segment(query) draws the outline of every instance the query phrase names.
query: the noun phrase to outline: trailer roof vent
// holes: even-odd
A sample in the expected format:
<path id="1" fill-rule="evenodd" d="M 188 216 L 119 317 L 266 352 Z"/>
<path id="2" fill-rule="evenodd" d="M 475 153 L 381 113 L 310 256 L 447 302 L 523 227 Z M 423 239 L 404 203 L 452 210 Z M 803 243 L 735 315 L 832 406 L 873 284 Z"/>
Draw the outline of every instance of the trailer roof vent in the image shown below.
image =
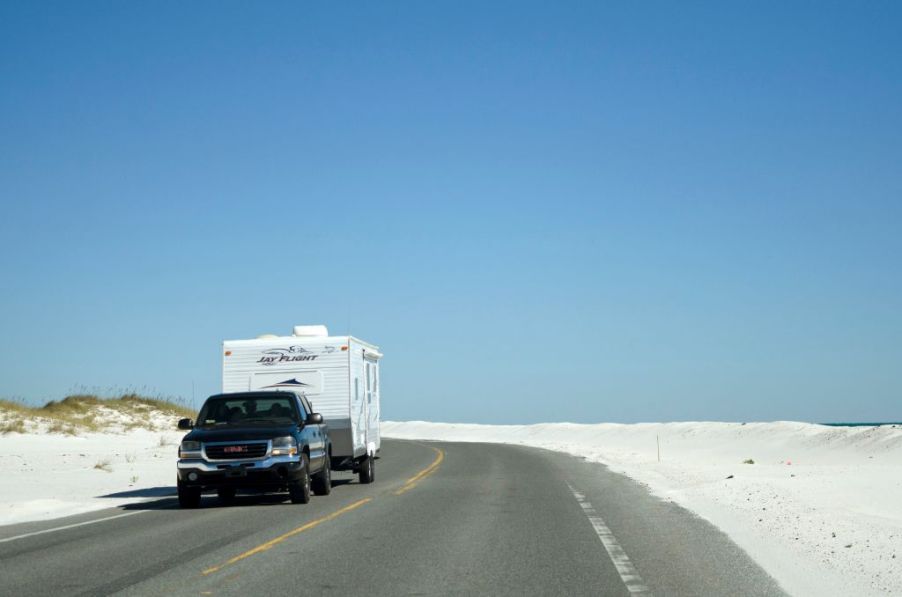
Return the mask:
<path id="1" fill-rule="evenodd" d="M 326 325 L 296 325 L 293 329 L 293 335 L 297 337 L 326 337 L 329 335 Z"/>
<path id="2" fill-rule="evenodd" d="M 262 334 L 257 336 L 257 339 L 270 339 L 277 338 L 278 336 L 274 334 L 270 334 L 266 333 L 268 334 Z"/>

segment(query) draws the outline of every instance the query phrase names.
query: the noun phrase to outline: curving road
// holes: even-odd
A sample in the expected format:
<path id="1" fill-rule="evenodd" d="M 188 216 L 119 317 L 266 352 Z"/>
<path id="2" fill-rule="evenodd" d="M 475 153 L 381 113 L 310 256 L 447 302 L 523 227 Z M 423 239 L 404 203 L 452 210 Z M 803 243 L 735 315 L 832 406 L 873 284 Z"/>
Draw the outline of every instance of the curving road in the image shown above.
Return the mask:
<path id="1" fill-rule="evenodd" d="M 179 510 L 172 498 L 57 520 L 0 527 L 0 595 L 165 595 L 280 595 L 297 594 L 386 595 L 784 595 L 777 584 L 724 535 L 709 524 L 677 506 L 649 496 L 641 486 L 598 465 L 559 453 L 508 445 L 394 441 L 385 441 L 373 485 L 359 485 L 351 474 L 335 474 L 333 493 L 304 505 L 292 505 L 278 497 L 241 496 L 234 506 L 218 507 L 215 497 L 206 498 L 201 510 Z"/>

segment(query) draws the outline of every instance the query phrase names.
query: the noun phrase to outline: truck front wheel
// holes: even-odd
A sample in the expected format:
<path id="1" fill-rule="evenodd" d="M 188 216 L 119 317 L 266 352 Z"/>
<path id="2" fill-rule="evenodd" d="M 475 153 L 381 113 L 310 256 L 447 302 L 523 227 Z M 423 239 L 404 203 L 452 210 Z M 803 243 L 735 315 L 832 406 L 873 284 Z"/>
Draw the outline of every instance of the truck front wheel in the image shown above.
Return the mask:
<path id="1" fill-rule="evenodd" d="M 329 495 L 331 492 L 331 463 L 328 454 L 324 458 L 324 462 L 322 470 L 314 476 L 312 484 L 313 492 L 317 495 Z"/>
<path id="2" fill-rule="evenodd" d="M 311 484 L 309 472 L 309 461 L 305 455 L 302 455 L 302 464 L 300 477 L 288 486 L 291 502 L 295 504 L 305 504 L 310 501 L 311 491 Z"/>
<path id="3" fill-rule="evenodd" d="M 177 487 L 178 493 L 178 501 L 181 508 L 188 508 L 192 509 L 200 507 L 201 497 L 201 493 L 200 488 L 194 487 L 185 487 L 179 482 Z"/>

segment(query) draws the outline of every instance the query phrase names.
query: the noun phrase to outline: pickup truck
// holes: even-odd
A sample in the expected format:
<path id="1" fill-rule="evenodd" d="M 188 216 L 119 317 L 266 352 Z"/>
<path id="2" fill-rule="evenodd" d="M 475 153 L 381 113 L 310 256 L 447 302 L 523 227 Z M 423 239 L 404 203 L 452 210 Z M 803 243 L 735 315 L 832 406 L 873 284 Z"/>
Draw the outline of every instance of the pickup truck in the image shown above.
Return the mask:
<path id="1" fill-rule="evenodd" d="M 327 428 L 320 414 L 313 412 L 311 405 L 303 394 L 287 391 L 260 391 L 220 394 L 209 397 L 200 409 L 197 420 L 183 419 L 177 424 L 180 429 L 190 430 L 179 446 L 177 469 L 178 501 L 182 508 L 199 508 L 202 493 L 215 490 L 221 503 L 231 503 L 239 488 L 275 492 L 287 490 L 292 503 L 308 503 L 311 493 L 326 495 L 331 492 L 331 444 Z"/>

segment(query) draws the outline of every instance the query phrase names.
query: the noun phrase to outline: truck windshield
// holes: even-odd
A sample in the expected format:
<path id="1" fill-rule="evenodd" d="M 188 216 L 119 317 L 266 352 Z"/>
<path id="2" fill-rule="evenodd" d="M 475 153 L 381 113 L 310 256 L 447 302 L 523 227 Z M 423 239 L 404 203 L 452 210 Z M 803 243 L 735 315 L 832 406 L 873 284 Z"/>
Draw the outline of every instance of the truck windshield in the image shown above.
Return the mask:
<path id="1" fill-rule="evenodd" d="M 198 425 L 204 426 L 217 425 L 281 424 L 289 424 L 298 422 L 298 414 L 293 400 L 288 397 L 266 397 L 242 396 L 233 398 L 216 398 L 208 400 L 201 409 L 198 418 Z"/>

